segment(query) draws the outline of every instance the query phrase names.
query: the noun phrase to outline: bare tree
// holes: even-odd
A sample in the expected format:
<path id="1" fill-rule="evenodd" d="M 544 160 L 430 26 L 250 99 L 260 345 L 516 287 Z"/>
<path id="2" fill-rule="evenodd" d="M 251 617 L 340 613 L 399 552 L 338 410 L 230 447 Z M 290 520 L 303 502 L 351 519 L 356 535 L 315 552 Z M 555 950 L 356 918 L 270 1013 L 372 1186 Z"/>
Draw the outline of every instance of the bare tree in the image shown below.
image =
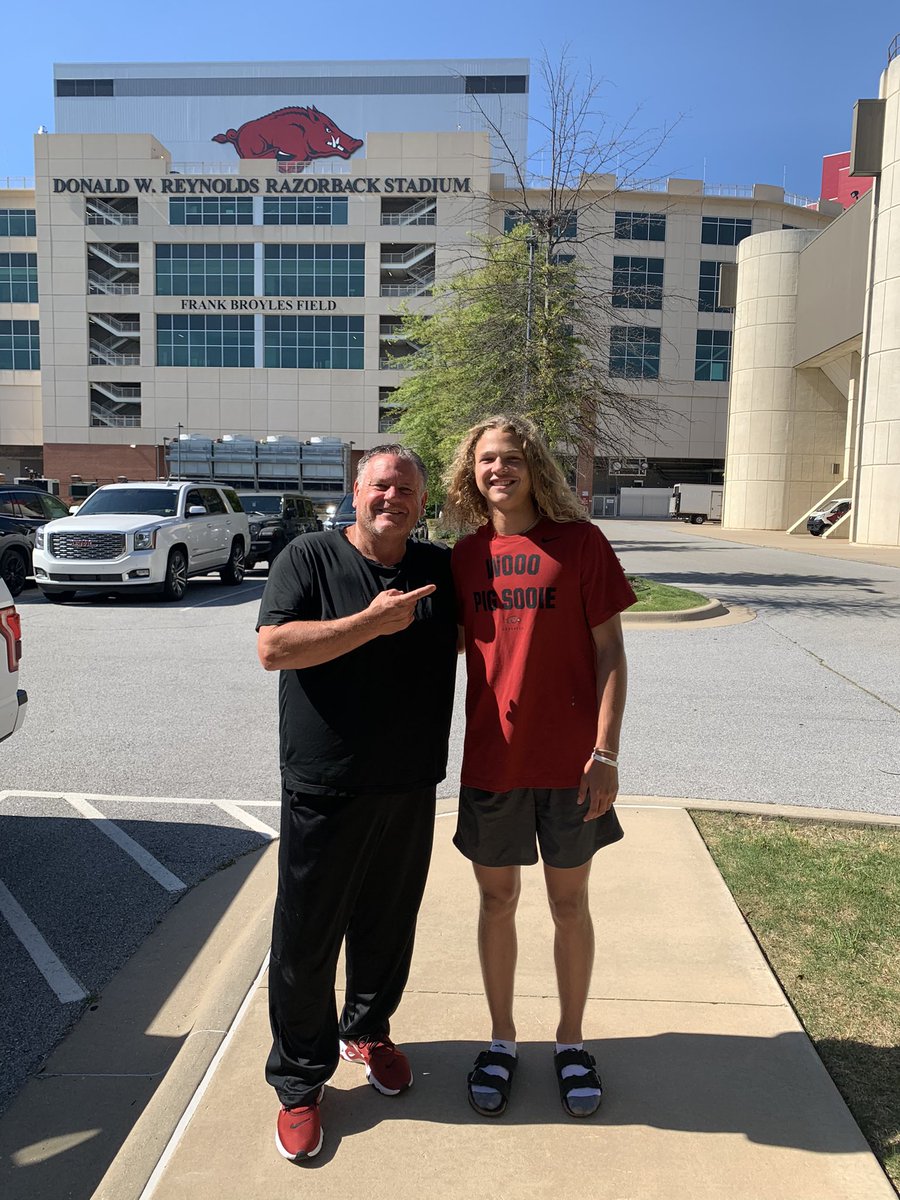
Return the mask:
<path id="1" fill-rule="evenodd" d="M 618 285 L 598 252 L 612 235 L 612 197 L 618 185 L 632 186 L 667 136 L 668 130 L 634 133 L 629 126 L 614 128 L 598 107 L 602 81 L 574 76 L 567 56 L 556 67 L 545 57 L 540 68 L 547 95 L 548 119 L 536 122 L 544 138 L 524 163 L 518 161 L 499 123 L 472 97 L 492 135 L 495 167 L 503 171 L 508 182 L 503 194 L 477 198 L 503 219 L 503 229 L 469 246 L 466 265 L 434 293 L 438 298 L 434 315 L 404 314 L 403 336 L 420 348 L 400 364 L 412 372 L 395 393 L 399 430 L 438 468 L 445 462 L 461 430 L 491 411 L 526 412 L 561 451 L 578 457 L 582 477 L 588 477 L 598 445 L 609 456 L 625 454 L 634 435 L 654 432 L 666 418 L 658 395 L 649 396 L 629 383 L 628 356 L 610 358 L 610 327 L 630 325 L 635 311 L 660 306 L 653 289 Z"/>

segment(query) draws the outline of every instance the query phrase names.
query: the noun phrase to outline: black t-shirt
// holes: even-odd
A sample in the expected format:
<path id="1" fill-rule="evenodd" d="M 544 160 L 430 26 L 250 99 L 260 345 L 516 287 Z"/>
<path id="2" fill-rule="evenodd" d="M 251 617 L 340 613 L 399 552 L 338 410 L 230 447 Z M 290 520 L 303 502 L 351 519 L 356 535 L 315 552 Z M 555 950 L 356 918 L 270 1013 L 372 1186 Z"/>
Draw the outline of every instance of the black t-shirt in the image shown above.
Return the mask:
<path id="1" fill-rule="evenodd" d="M 290 622 L 336 619 L 363 611 L 380 591 L 395 588 L 406 592 L 433 582 L 438 590 L 417 603 L 414 622 L 403 631 L 376 638 L 347 653 L 319 666 L 280 671 L 279 714 L 281 766 L 286 788 L 318 794 L 337 792 L 387 793 L 408 791 L 437 784 L 446 772 L 456 664 L 456 615 L 449 549 L 408 540 L 403 560 L 390 568 L 364 558 L 340 531 L 306 534 L 286 547 L 272 566 L 262 599 L 257 628 Z"/>

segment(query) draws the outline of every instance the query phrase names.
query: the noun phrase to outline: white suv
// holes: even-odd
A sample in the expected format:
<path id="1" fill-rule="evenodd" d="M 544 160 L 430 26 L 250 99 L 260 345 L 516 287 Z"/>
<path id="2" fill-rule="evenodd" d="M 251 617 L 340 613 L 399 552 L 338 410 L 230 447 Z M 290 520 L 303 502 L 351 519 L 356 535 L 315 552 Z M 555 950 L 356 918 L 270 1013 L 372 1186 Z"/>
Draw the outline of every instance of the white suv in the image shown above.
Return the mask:
<path id="1" fill-rule="evenodd" d="M 185 593 L 189 576 L 218 570 L 223 583 L 234 585 L 243 582 L 245 557 L 250 545 L 249 522 L 233 489 L 207 483 L 170 481 L 105 485 L 90 495 L 74 516 L 54 520 L 36 530 L 33 563 L 35 582 L 46 598 L 58 602 L 70 601 L 80 589 L 107 594 L 141 589 L 160 591 L 166 599 L 180 600 Z"/>
<path id="2" fill-rule="evenodd" d="M 6 584 L 0 578 L 0 741 L 4 740 L 18 730 L 24 722 L 27 704 L 27 693 L 18 687 L 18 669 L 21 656 L 21 633 L 20 618 Z"/>

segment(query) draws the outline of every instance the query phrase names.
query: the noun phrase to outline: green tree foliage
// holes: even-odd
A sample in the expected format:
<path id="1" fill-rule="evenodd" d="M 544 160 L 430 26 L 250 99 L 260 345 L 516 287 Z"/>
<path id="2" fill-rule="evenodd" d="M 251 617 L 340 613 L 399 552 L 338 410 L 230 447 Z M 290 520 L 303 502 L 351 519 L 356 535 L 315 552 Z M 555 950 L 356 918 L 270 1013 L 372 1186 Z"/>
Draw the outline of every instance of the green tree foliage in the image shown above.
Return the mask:
<path id="1" fill-rule="evenodd" d="M 606 425 L 630 415 L 634 424 L 647 416 L 646 402 L 611 385 L 605 362 L 605 329 L 609 300 L 576 262 L 554 262 L 553 237 L 536 222 L 518 225 L 509 234 L 482 240 L 472 269 L 462 271 L 435 289 L 435 313 L 403 312 L 402 336 L 419 349 L 396 364 L 411 372 L 391 398 L 398 411 L 396 431 L 422 455 L 436 479 L 466 428 L 494 412 L 523 413 L 532 418 L 552 446 L 592 452 Z"/>

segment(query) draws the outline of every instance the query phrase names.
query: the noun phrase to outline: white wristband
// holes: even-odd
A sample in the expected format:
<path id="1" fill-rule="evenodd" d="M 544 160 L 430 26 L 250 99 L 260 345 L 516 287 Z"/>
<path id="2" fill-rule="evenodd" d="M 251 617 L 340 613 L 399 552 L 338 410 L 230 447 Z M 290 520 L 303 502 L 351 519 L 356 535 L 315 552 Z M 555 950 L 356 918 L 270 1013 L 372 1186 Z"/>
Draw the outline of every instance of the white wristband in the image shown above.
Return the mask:
<path id="1" fill-rule="evenodd" d="M 616 760 L 594 750 L 591 755 L 592 760 L 598 762 L 618 768 L 618 763 Z"/>

